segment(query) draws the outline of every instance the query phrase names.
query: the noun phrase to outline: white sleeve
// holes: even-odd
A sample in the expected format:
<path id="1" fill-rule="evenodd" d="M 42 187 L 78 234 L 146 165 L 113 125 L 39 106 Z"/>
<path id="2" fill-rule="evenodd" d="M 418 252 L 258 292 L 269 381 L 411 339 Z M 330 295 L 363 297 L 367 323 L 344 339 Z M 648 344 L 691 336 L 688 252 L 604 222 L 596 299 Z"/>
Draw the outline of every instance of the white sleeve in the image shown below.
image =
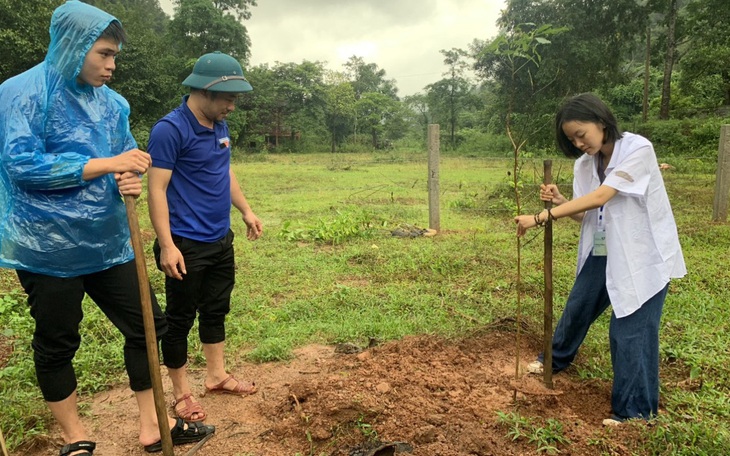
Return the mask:
<path id="1" fill-rule="evenodd" d="M 657 167 L 656 157 L 652 146 L 648 141 L 622 153 L 617 164 L 606 177 L 603 184 L 613 188 L 622 193 L 637 196 L 645 196 L 649 185 L 652 171 L 652 167 Z"/>

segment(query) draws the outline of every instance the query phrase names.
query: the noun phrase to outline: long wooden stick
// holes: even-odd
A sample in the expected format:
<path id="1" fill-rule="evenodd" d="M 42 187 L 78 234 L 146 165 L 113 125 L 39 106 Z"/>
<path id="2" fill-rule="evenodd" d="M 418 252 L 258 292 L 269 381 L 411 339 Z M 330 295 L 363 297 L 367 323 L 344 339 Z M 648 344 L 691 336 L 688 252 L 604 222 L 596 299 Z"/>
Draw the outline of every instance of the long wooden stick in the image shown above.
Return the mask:
<path id="1" fill-rule="evenodd" d="M 124 199 L 130 231 L 132 245 L 135 256 L 135 261 L 138 278 L 149 368 L 152 383 L 155 406 L 160 431 L 163 456 L 174 456 L 173 444 L 166 411 L 164 392 L 162 385 L 156 332 L 152 307 L 150 289 L 136 207 L 135 197 L 125 194 Z"/>
<path id="2" fill-rule="evenodd" d="M 8 449 L 7 451 L 6 443 L 1 430 L 0 431 L 0 447 L 2 450 L 2 452 L 3 456 L 9 456 Z"/>
<path id="3" fill-rule="evenodd" d="M 195 444 L 185 455 L 186 456 L 192 456 L 197 453 L 197 452 L 207 441 L 208 440 L 213 437 L 214 433 L 211 433 L 207 435 L 202 439 Z"/>
<path id="4" fill-rule="evenodd" d="M 549 216 L 545 225 L 544 246 L 544 330 L 543 338 L 544 348 L 543 373 L 545 386 L 553 390 L 552 371 L 553 303 L 553 257 L 552 244 L 553 240 L 552 221 Z M 552 160 L 544 160 L 544 185 L 552 184 Z M 553 204 L 549 201 L 545 201 L 545 208 L 550 209 Z"/>

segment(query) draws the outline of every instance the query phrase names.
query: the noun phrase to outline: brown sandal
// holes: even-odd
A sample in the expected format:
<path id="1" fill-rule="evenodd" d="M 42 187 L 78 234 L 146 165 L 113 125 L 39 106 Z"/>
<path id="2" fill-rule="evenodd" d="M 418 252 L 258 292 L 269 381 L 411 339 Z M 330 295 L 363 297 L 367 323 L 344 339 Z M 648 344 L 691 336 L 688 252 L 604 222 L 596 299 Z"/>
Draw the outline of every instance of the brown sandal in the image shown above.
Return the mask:
<path id="1" fill-rule="evenodd" d="M 245 383 L 238 380 L 231 374 L 227 378 L 218 384 L 210 388 L 206 386 L 206 393 L 225 394 L 229 394 L 243 396 L 255 394 L 258 390 L 254 382 Z M 232 380 L 236 382 L 236 386 L 232 389 L 227 389 L 223 386 Z"/>
<path id="2" fill-rule="evenodd" d="M 180 418 L 186 421 L 204 421 L 207 415 L 199 402 L 192 402 L 192 393 L 187 393 L 174 401 L 172 405 L 175 414 Z M 181 403 L 184 403 L 184 407 L 178 410 L 176 406 Z M 197 414 L 198 418 L 193 420 L 193 415 Z"/>

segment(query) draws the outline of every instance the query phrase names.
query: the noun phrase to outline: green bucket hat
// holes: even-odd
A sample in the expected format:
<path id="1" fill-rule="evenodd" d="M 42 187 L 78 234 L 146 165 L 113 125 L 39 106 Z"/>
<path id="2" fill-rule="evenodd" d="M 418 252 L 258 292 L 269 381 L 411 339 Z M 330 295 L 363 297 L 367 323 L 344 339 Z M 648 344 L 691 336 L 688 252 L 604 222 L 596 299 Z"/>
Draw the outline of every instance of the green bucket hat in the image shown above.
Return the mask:
<path id="1" fill-rule="evenodd" d="M 202 56 L 196 61 L 192 73 L 183 81 L 182 85 L 193 88 L 217 92 L 241 93 L 253 90 L 251 85 L 244 76 L 242 68 L 238 61 L 234 58 L 226 54 L 217 51 Z"/>

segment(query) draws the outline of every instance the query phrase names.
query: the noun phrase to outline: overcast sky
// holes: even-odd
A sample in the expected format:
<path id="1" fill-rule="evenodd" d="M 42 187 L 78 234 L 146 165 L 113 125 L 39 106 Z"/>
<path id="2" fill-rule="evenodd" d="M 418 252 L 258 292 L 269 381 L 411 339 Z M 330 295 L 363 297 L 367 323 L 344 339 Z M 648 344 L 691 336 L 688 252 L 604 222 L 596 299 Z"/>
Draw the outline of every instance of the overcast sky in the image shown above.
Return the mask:
<path id="1" fill-rule="evenodd" d="M 442 78 L 445 71 L 441 49 L 466 48 L 475 38 L 484 39 L 493 38 L 497 33 L 496 21 L 504 4 L 503 0 L 257 0 L 258 6 L 252 8 L 252 18 L 244 22 L 252 42 L 251 65 L 280 62 L 325 61 L 329 69 L 344 71 L 343 65 L 353 54 L 362 57 L 366 63 L 374 63 L 386 71 L 386 78 L 396 79 L 400 97 L 422 91 L 423 87 Z M 172 0 L 160 0 L 161 7 L 169 14 L 173 13 Z"/>

